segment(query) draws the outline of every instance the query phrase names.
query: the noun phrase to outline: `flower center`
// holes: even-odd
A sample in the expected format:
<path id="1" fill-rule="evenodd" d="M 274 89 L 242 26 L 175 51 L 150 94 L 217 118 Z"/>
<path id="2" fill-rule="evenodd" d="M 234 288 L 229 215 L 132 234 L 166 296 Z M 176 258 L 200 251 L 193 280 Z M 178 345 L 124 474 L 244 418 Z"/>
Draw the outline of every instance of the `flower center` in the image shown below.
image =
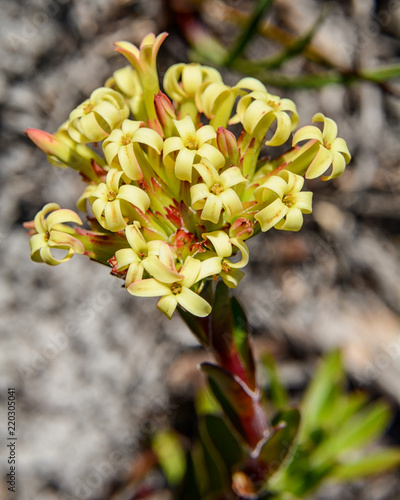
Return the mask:
<path id="1" fill-rule="evenodd" d="M 328 150 L 330 150 L 332 145 L 326 141 L 324 139 L 323 144 L 323 146 Z"/>
<path id="2" fill-rule="evenodd" d="M 282 202 L 289 208 L 290 208 L 295 204 L 295 200 L 293 194 L 289 193 L 283 197 Z"/>
<path id="3" fill-rule="evenodd" d="M 132 138 L 130 134 L 126 134 L 122 136 L 120 142 L 121 140 L 121 145 L 124 146 L 129 145 L 132 139 Z"/>
<path id="4" fill-rule="evenodd" d="M 171 285 L 170 289 L 173 295 L 179 295 L 182 291 L 182 285 L 180 284 L 181 283 L 175 282 Z"/>
<path id="5" fill-rule="evenodd" d="M 275 110 L 280 108 L 281 103 L 280 102 L 275 100 L 269 99 L 267 102 L 268 105 Z"/>
<path id="6" fill-rule="evenodd" d="M 231 268 L 227 262 L 223 260 L 221 265 L 222 269 L 225 273 L 229 273 L 229 272 Z"/>
<path id="7" fill-rule="evenodd" d="M 143 259 L 147 257 L 147 254 L 144 252 L 138 252 L 138 254 L 137 254 L 140 259 Z"/>
<path id="8" fill-rule="evenodd" d="M 114 191 L 110 190 L 109 189 L 107 196 L 107 200 L 110 202 L 115 200 L 116 198 L 116 193 Z"/>
<path id="9" fill-rule="evenodd" d="M 93 109 L 93 105 L 90 103 L 89 103 L 83 107 L 83 110 L 84 114 L 89 114 Z"/>
<path id="10" fill-rule="evenodd" d="M 190 150 L 197 150 L 199 145 L 197 137 L 194 135 L 189 135 L 184 142 L 185 147 Z"/>
<path id="11" fill-rule="evenodd" d="M 220 184 L 216 183 L 211 187 L 210 192 L 216 195 L 220 195 L 224 190 L 223 188 Z"/>

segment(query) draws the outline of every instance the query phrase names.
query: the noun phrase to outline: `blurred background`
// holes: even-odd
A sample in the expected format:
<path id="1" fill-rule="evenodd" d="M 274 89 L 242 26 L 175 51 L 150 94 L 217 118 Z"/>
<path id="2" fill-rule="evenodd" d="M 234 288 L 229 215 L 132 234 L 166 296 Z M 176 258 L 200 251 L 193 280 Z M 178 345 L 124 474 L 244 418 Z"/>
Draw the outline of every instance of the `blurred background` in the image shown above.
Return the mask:
<path id="1" fill-rule="evenodd" d="M 243 24 L 257 2 L 246 0 L 163 1 L 159 0 L 0 0 L 0 157 L 0 245 L 2 260 L 0 271 L 0 417 L 1 457 L 5 449 L 7 387 L 17 388 L 18 495 L 7 492 L 5 459 L 0 461 L 0 498 L 24 500 L 135 499 L 135 489 L 150 461 L 142 447 L 153 431 L 178 418 L 190 417 L 192 396 L 202 380 L 195 366 L 207 357 L 177 317 L 169 321 L 155 309 L 156 300 L 133 298 L 109 274 L 109 270 L 77 256 L 65 265 L 52 268 L 30 262 L 28 239 L 21 223 L 31 220 L 46 203 L 55 201 L 65 208 L 73 208 L 82 185 L 75 173 L 50 167 L 44 155 L 22 134 L 28 126 L 54 132 L 71 111 L 126 61 L 113 50 L 113 41 L 128 40 L 137 45 L 148 32 L 170 32 L 158 58 L 161 78 L 170 64 L 195 60 L 207 64 L 217 63 L 220 48 L 234 47 Z M 252 260 L 236 293 L 247 310 L 257 355 L 269 349 L 278 359 L 284 380 L 295 399 L 301 394 L 322 353 L 339 345 L 343 350 L 351 388 L 386 398 L 393 406 L 394 420 L 384 439 L 389 444 L 400 443 L 398 407 L 400 401 L 399 258 L 399 175 L 400 89 L 396 68 L 400 51 L 400 1 L 358 1 L 276 0 L 252 38 L 229 68 L 219 68 L 228 84 L 234 84 L 246 69 L 256 71 L 246 60 L 268 59 L 260 74 L 269 91 L 295 100 L 303 126 L 319 111 L 336 120 L 354 158 L 342 177 L 328 184 L 313 181 L 314 211 L 299 234 L 271 231 L 250 241 Z M 395 500 L 400 497 L 399 471 L 344 487 L 330 485 L 315 495 L 315 499 Z M 152 484 L 160 483 L 159 493 L 151 499 L 169 499 L 156 472 L 151 477 Z"/>

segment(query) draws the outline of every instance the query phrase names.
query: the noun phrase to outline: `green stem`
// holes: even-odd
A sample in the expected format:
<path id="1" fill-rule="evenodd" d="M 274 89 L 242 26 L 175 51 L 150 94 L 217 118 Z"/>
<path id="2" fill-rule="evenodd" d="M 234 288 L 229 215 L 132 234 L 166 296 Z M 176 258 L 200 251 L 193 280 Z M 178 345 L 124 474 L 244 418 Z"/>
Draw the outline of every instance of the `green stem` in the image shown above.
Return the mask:
<path id="1" fill-rule="evenodd" d="M 231 66 L 235 60 L 239 57 L 246 47 L 253 36 L 256 32 L 259 24 L 264 14 L 273 4 L 273 0 L 260 0 L 256 3 L 255 7 L 244 28 L 230 52 L 225 62 L 225 66 Z"/>

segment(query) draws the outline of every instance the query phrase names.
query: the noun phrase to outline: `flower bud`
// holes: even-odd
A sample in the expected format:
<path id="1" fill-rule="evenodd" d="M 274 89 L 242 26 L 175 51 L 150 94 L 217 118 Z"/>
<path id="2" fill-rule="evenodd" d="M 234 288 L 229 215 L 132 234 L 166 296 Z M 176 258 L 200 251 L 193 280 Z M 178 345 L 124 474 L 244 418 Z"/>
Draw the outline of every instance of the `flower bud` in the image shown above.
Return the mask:
<path id="1" fill-rule="evenodd" d="M 229 165 L 233 165 L 237 166 L 239 159 L 237 142 L 235 137 L 233 133 L 222 127 L 219 127 L 217 131 L 217 137 L 216 137 L 218 148 L 228 161 Z"/>
<path id="2" fill-rule="evenodd" d="M 162 128 L 163 134 L 165 138 L 172 136 L 175 130 L 175 126 L 173 120 L 177 118 L 172 104 L 168 97 L 163 93 L 160 90 L 157 95 L 155 95 L 154 99 L 154 103 L 156 115 L 160 124 Z"/>
<path id="3" fill-rule="evenodd" d="M 61 168 L 65 168 L 69 167 L 80 172 L 87 178 L 97 182 L 99 181 L 99 171 L 96 171 L 96 166 L 102 167 L 105 162 L 99 155 L 85 145 L 79 144 L 72 140 L 64 129 L 60 128 L 54 135 L 38 129 L 29 128 L 25 132 L 29 139 L 45 153 L 48 155 L 48 158 L 51 163 Z"/>
<path id="4" fill-rule="evenodd" d="M 253 225 L 251 221 L 243 217 L 238 217 L 232 225 L 229 231 L 229 238 L 236 238 L 244 240 L 252 236 L 253 232 Z"/>

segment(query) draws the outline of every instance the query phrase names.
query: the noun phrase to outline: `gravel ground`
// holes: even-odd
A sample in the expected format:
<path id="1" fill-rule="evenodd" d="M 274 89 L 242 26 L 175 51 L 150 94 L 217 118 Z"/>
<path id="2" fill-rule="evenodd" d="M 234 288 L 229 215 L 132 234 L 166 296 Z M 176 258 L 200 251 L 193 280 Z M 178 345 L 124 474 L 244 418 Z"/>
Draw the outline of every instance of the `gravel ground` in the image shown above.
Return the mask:
<path id="1" fill-rule="evenodd" d="M 1 457 L 5 456 L 7 387 L 17 389 L 18 431 L 18 495 L 7 493 L 5 457 L 0 459 L 0 496 L 6 500 L 107 499 L 113 481 L 128 477 L 137 445 L 174 410 L 169 402 L 168 369 L 195 343 L 176 317 L 170 322 L 155 310 L 155 301 L 132 298 L 109 276 L 109 270 L 77 257 L 66 265 L 52 268 L 30 262 L 28 240 L 21 223 L 32 218 L 45 203 L 56 200 L 61 206 L 73 208 L 81 184 L 73 173 L 53 168 L 22 134 L 27 126 L 52 131 L 64 121 L 71 109 L 125 62 L 113 52 L 112 41 L 125 39 L 137 44 L 148 31 L 160 32 L 166 28 L 161 1 L 91 0 L 0 1 L 0 105 L 1 109 L 0 246 L 3 264 L 0 269 L 0 424 Z M 319 110 L 335 119 L 355 158 L 345 175 L 331 186 L 317 188 L 314 213 L 301 234 L 268 234 L 251 241 L 252 262 L 237 293 L 247 309 L 256 339 L 285 339 L 305 357 L 341 345 L 356 388 L 382 392 L 395 403 L 400 403 L 400 356 L 398 254 L 399 231 L 398 188 L 400 101 L 374 84 L 364 83 L 348 89 L 335 85 L 319 91 L 301 90 L 284 93 L 296 101 L 304 125 Z M 391 62 L 399 51 L 400 3 L 378 1 L 380 17 L 372 18 L 373 1 L 355 0 L 348 2 L 330 2 L 331 11 L 314 42 L 340 65 L 357 64 L 372 66 Z M 400 490 L 395 474 L 338 490 L 329 486 L 318 499 L 386 500 L 399 498 Z M 304 32 L 312 23 L 317 2 L 279 0 L 273 15 L 294 32 Z M 160 65 L 164 66 L 185 55 L 183 43 L 177 34 L 171 34 Z M 204 18 L 216 32 L 224 33 L 216 15 Z M 287 71 L 300 71 L 303 64 L 296 60 Z M 244 2 L 230 1 L 228 5 L 243 6 Z"/>

